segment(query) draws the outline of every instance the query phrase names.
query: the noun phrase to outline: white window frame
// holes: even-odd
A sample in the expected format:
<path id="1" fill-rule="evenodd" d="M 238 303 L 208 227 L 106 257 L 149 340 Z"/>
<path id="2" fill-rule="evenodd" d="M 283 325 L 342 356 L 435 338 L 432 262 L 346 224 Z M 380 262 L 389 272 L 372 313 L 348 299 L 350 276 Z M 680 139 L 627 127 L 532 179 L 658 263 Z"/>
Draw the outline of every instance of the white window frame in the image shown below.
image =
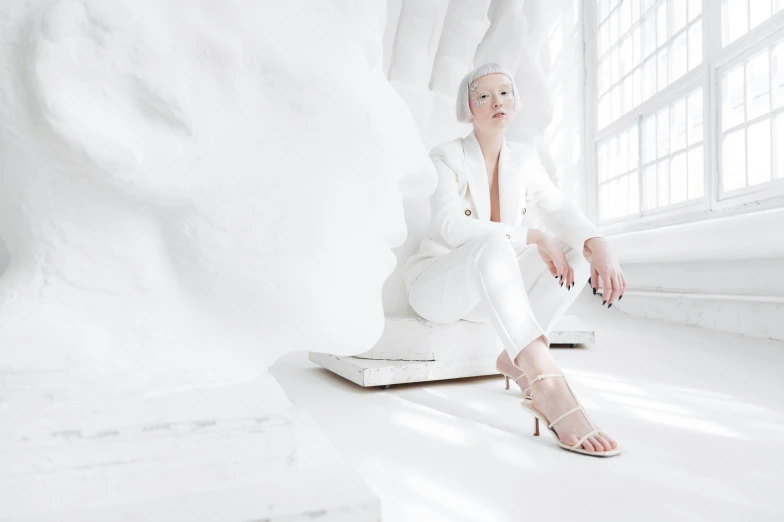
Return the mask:
<path id="1" fill-rule="evenodd" d="M 784 179 L 778 179 L 762 184 L 738 189 L 726 194 L 720 194 L 721 84 L 721 74 L 764 48 L 782 40 L 784 36 L 784 10 L 780 11 L 742 36 L 726 46 L 722 48 L 722 2 L 718 0 L 702 0 L 703 59 L 701 64 L 603 129 L 597 131 L 598 111 L 597 74 L 597 24 L 598 8 L 596 0 L 583 0 L 586 75 L 585 94 L 585 128 L 587 213 L 599 226 L 602 232 L 609 235 L 747 213 L 767 209 L 784 207 Z M 686 201 L 606 221 L 599 222 L 598 195 L 597 144 L 604 139 L 614 135 L 637 122 L 638 126 L 638 159 L 640 196 L 642 204 L 644 182 L 642 166 L 643 144 L 642 119 L 679 100 L 701 85 L 703 92 L 703 112 L 704 194 L 703 198 Z"/>

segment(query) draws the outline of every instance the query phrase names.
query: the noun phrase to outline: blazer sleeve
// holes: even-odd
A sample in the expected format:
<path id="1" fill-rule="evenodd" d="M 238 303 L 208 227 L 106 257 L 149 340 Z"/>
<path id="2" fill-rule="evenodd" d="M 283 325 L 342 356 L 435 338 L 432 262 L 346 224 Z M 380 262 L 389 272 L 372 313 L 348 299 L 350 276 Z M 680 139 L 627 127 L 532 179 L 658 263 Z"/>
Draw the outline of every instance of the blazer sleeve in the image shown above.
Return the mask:
<path id="1" fill-rule="evenodd" d="M 431 237 L 453 248 L 457 248 L 472 239 L 495 232 L 499 232 L 508 236 L 511 243 L 527 244 L 528 227 L 523 225 L 511 226 L 500 222 L 481 220 L 469 217 L 464 214 L 463 201 L 459 194 L 459 189 L 456 173 L 442 160 L 438 158 L 433 158 L 438 177 L 436 191 L 430 196 L 431 214 L 428 230 Z"/>
<path id="2" fill-rule="evenodd" d="M 595 237 L 603 237 L 596 226 L 582 214 L 580 210 L 569 200 L 562 193 L 552 182 L 546 172 L 536 151 L 532 151 L 528 156 L 524 164 L 524 171 L 526 175 L 527 195 L 526 200 L 528 205 L 536 209 L 538 215 L 554 235 L 579 252 L 583 252 L 585 240 Z"/>

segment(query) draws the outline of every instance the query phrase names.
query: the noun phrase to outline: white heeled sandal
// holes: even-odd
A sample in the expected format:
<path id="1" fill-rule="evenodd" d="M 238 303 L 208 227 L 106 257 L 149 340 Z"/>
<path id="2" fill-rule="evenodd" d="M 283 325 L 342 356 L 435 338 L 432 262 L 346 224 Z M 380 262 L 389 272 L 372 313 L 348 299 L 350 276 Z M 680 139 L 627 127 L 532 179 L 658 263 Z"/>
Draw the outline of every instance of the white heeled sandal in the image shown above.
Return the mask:
<path id="1" fill-rule="evenodd" d="M 619 445 L 614 449 L 590 452 L 580 447 L 587 438 L 603 431 L 599 428 L 596 428 L 585 411 L 583 406 L 576 397 L 563 374 L 541 374 L 536 376 L 530 383 L 529 387 L 524 392 L 524 398 L 521 405 L 531 413 L 535 418 L 534 436 L 539 436 L 539 421 L 544 422 L 560 447 L 567 450 L 592 456 L 607 457 L 618 455 L 626 449 Z M 564 379 L 578 406 L 562 414 L 551 423 L 544 414 L 543 414 L 533 406 L 533 383 L 549 377 L 560 377 Z M 553 426 L 558 422 L 571 414 L 582 410 L 592 429 L 592 430 L 579 439 L 575 444 L 571 446 L 561 441 Z M 530 394 L 527 392 L 531 390 Z"/>

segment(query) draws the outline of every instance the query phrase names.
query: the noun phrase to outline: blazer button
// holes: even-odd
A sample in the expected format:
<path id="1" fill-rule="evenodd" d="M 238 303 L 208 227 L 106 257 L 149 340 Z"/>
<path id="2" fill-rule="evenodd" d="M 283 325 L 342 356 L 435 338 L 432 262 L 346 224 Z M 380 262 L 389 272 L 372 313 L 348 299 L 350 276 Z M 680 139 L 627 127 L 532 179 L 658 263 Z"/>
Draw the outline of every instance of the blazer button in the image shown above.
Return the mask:
<path id="1" fill-rule="evenodd" d="M 471 210 L 470 209 L 466 209 L 465 211 L 465 215 L 468 216 L 472 215 L 471 214 Z"/>
<path id="2" fill-rule="evenodd" d="M 521 214 L 524 215 L 525 215 L 527 210 L 525 209 L 527 208 L 523 208 L 521 211 Z"/>

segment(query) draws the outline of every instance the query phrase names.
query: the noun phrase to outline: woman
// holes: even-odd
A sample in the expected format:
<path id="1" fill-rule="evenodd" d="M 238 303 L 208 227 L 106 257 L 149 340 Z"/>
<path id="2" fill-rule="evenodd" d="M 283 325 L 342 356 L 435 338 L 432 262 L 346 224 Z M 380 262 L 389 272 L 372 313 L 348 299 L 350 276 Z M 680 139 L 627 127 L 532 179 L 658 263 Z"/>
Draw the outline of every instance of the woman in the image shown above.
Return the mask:
<path id="1" fill-rule="evenodd" d="M 505 348 L 496 361 L 499 371 L 519 384 L 524 396 L 523 404 L 535 417 L 536 436 L 540 419 L 544 421 L 562 448 L 599 457 L 617 455 L 623 450 L 609 435 L 593 426 L 549 352 L 549 330 L 575 300 L 579 292 L 569 293 L 576 282 L 589 279 L 595 295 L 600 282 L 604 289 L 602 302 L 610 307 L 624 293 L 627 283 L 605 237 L 560 193 L 547 176 L 533 147 L 505 142 L 504 133 L 517 110 L 517 92 L 511 75 L 492 62 L 467 73 L 460 86 L 457 102 L 457 119 L 473 124 L 472 134 L 435 147 L 430 154 L 438 173 L 438 187 L 430 199 L 431 211 L 428 233 L 417 254 L 407 259 L 404 274 L 412 308 L 425 319 L 445 323 L 461 320 L 490 320 Z M 528 226 L 525 215 L 533 208 L 555 236 Z"/>

